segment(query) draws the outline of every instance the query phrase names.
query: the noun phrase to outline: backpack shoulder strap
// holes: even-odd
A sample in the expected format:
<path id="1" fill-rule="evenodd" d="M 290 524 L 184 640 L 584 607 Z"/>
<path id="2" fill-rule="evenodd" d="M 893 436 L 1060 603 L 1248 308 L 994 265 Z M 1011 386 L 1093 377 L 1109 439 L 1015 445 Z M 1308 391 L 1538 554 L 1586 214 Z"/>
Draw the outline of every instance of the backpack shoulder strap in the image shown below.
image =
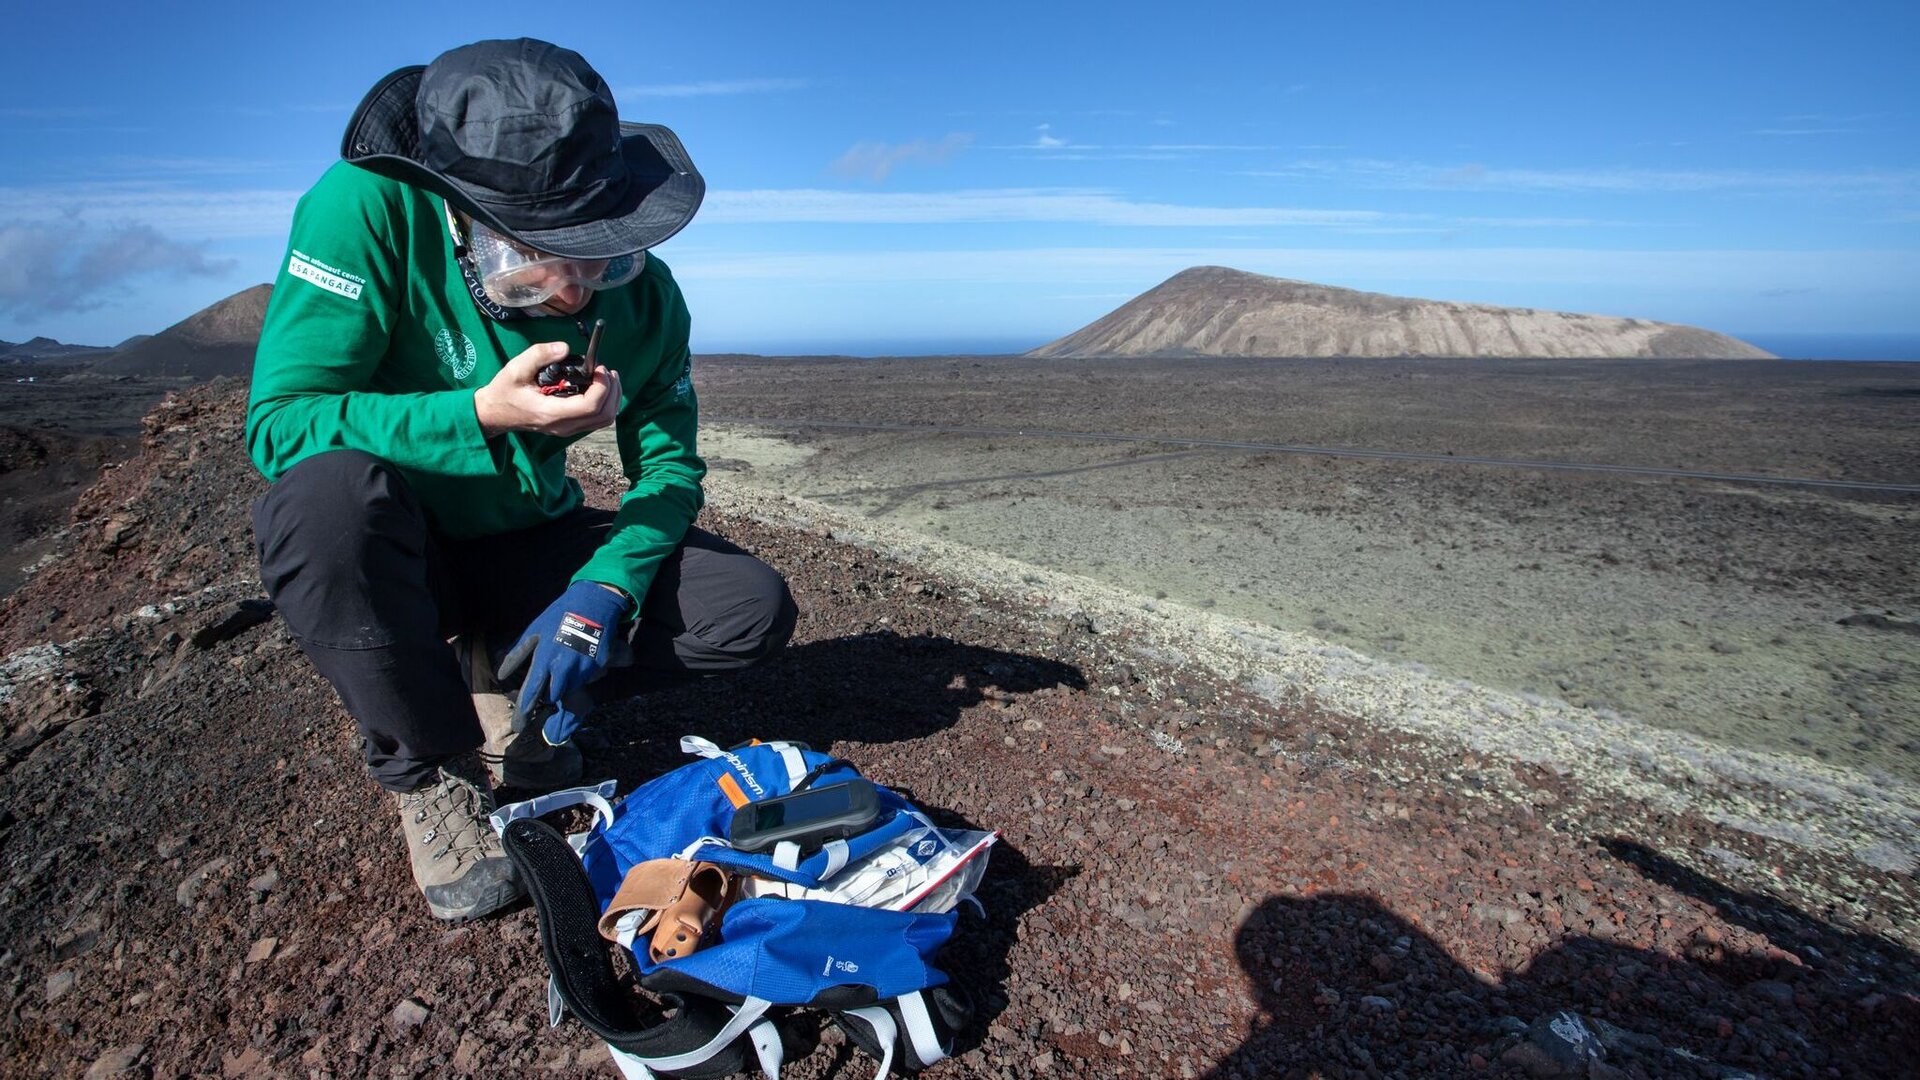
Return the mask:
<path id="1" fill-rule="evenodd" d="M 770 1003 L 750 998 L 736 1006 L 697 996 L 662 995 L 679 1010 L 673 1018 L 650 1026 L 643 1025 L 631 999 L 617 981 L 607 943 L 598 933 L 598 905 L 585 870 L 562 834 L 540 820 L 529 818 L 509 822 L 502 834 L 503 847 L 534 901 L 542 945 L 558 998 L 587 1028 L 637 1063 L 658 1072 L 691 1080 L 731 1075 L 750 1067 L 749 1050 L 766 1065 L 767 1044 L 780 1042 L 763 1016 Z"/>

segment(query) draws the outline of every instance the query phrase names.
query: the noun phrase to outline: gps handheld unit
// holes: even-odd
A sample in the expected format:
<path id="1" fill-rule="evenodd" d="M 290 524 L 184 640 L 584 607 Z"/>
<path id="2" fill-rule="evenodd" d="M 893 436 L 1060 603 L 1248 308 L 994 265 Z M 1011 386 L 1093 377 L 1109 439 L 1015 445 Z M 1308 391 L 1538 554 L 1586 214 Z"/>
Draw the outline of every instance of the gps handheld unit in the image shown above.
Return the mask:
<path id="1" fill-rule="evenodd" d="M 855 836 L 871 828 L 879 814 L 879 802 L 873 783 L 857 776 L 849 780 L 747 803 L 736 810 L 729 831 L 729 840 L 735 849 L 756 853 L 789 841 L 799 844 L 804 853 L 817 850 L 829 841 Z"/>

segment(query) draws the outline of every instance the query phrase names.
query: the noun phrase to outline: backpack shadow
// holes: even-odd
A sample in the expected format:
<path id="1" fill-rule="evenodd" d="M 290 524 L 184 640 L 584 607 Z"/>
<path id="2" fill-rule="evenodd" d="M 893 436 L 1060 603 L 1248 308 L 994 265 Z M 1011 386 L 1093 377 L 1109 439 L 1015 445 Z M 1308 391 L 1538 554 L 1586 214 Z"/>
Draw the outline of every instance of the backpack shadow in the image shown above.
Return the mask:
<path id="1" fill-rule="evenodd" d="M 1022 937 L 1022 916 L 1042 905 L 1083 869 L 1077 865 L 1046 866 L 1033 864 L 1019 848 L 1003 837 L 991 848 L 989 867 L 975 895 L 983 912 L 965 904 L 962 908 L 959 927 L 939 958 L 940 965 L 968 995 L 974 1007 L 973 1021 L 958 1036 L 953 1056 L 958 1057 L 984 1043 L 989 1027 L 1008 1007 L 1007 983 L 1011 973 L 1010 954 Z M 929 806 L 902 789 L 901 793 L 917 804 L 940 828 L 978 830 L 983 828 L 957 812 Z"/>

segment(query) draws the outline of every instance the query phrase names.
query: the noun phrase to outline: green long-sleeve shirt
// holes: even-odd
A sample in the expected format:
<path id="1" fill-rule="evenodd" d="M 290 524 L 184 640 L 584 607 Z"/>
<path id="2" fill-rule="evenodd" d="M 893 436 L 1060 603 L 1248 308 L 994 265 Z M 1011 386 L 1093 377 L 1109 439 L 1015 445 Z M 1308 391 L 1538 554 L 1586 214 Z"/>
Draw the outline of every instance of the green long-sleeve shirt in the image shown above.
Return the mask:
<path id="1" fill-rule="evenodd" d="M 297 204 L 288 250 L 267 310 L 255 362 L 245 435 L 252 460 L 270 482 L 307 457 L 335 449 L 361 449 L 400 469 L 440 534 L 459 539 L 529 527 L 565 514 L 582 503 L 580 484 L 565 474 L 567 438 L 515 432 L 487 440 L 478 423 L 472 398 L 510 359 L 535 343 L 562 340 L 584 352 L 583 324 L 607 320 L 597 359 L 620 374 L 623 396 L 616 423 L 617 444 L 629 484 L 607 541 L 573 578 L 614 584 L 637 599 L 644 596 L 660 561 L 679 543 L 702 504 L 704 465 L 696 450 L 697 404 L 691 381 L 688 310 L 667 266 L 651 256 L 633 283 L 596 293 L 579 316 L 493 321 L 468 296 L 440 198 L 342 162 L 335 164 Z"/>

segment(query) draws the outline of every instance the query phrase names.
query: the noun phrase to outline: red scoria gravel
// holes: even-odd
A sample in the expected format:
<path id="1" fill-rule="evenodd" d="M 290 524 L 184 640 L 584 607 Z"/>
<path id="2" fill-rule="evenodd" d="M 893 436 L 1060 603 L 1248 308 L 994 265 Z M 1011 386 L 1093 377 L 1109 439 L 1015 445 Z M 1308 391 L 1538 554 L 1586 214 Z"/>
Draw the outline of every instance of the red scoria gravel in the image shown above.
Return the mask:
<path id="1" fill-rule="evenodd" d="M 1123 630 L 1046 616 L 1028 599 L 967 600 L 970 587 L 810 531 L 731 517 L 717 505 L 701 521 L 785 572 L 804 613 L 787 653 L 747 675 L 659 692 L 596 717 L 608 744 L 588 764 L 627 788 L 680 763 L 679 736 L 798 738 L 848 758 L 950 822 L 1002 830 L 981 895 L 987 917 L 967 916 L 943 963 L 982 1006 L 957 1055 L 929 1077 L 1911 1076 L 1920 1052 L 1915 955 L 1888 940 L 1698 876 L 1662 851 L 1712 838 L 1677 820 L 1639 837 L 1589 836 L 1574 819 L 1422 780 L 1384 783 L 1368 763 L 1394 752 L 1393 741 L 1336 716 L 1292 711 L 1129 653 Z M 0 606 L 8 697 L 0 819 L 0 1076 L 284 1077 L 614 1075 L 603 1049 L 575 1023 L 548 1030 L 534 916 L 528 908 L 456 928 L 433 922 L 411 887 L 392 804 L 364 778 L 348 717 L 260 601 L 245 505 L 263 489 L 239 446 L 245 389 L 228 380 L 167 399 L 149 419 L 142 456 L 106 473 L 78 506 L 63 556 Z M 871 1077 L 874 1063 L 803 1015 L 820 1048 L 789 1069 L 800 1077 Z M 1595 1036 L 1585 1058 L 1554 1057 L 1545 1033 L 1571 1022 Z M 1468 775 L 1515 777 L 1523 768 L 1466 760 Z M 590 498 L 612 500 L 611 476 L 589 470 Z"/>

